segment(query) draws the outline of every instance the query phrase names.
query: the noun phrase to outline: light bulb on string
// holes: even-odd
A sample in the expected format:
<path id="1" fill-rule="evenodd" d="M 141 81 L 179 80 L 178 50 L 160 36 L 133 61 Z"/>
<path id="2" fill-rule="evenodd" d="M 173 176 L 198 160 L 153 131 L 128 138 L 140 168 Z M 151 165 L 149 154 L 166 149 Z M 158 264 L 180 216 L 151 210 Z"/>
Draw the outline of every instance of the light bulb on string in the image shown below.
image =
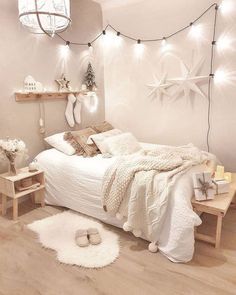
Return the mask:
<path id="1" fill-rule="evenodd" d="M 190 27 L 189 36 L 192 38 L 199 40 L 199 38 L 202 38 L 203 34 L 203 28 L 201 24 L 198 24 L 190 23 Z"/>
<path id="2" fill-rule="evenodd" d="M 223 0 L 219 6 L 220 12 L 224 15 L 230 14 L 234 9 L 235 7 L 235 0 Z"/>
<path id="3" fill-rule="evenodd" d="M 141 41 L 142 40 L 138 39 L 136 45 L 135 43 L 134 51 L 135 49 L 135 54 L 137 58 L 141 58 L 143 54 L 145 46 L 144 45 Z"/>
<path id="4" fill-rule="evenodd" d="M 166 37 L 163 37 L 162 41 L 161 42 L 161 51 L 164 52 L 165 52 L 171 49 L 171 44 L 167 41 Z"/>
<path id="5" fill-rule="evenodd" d="M 223 83 L 227 82 L 227 76 L 228 76 L 226 71 L 222 69 L 217 69 L 214 74 L 214 83 L 220 85 L 225 84 Z"/>
<path id="6" fill-rule="evenodd" d="M 116 34 L 112 31 L 110 30 L 106 30 L 108 31 L 103 31 L 102 42 L 103 46 L 106 48 L 110 48 L 114 46 L 118 45 L 121 40 L 121 37 Z M 105 34 L 103 33 L 106 32 Z"/>
<path id="7" fill-rule="evenodd" d="M 67 43 L 68 42 L 70 41 L 67 41 L 66 44 L 64 45 L 60 45 L 60 52 L 62 57 L 65 58 L 68 56 L 70 48 L 69 47 L 69 43 Z"/>
<path id="8" fill-rule="evenodd" d="M 222 51 L 227 50 L 232 48 L 232 43 L 233 41 L 231 37 L 230 39 L 230 37 L 226 35 L 221 35 L 223 36 L 220 36 L 216 43 L 217 49 L 217 50 L 221 52 Z"/>

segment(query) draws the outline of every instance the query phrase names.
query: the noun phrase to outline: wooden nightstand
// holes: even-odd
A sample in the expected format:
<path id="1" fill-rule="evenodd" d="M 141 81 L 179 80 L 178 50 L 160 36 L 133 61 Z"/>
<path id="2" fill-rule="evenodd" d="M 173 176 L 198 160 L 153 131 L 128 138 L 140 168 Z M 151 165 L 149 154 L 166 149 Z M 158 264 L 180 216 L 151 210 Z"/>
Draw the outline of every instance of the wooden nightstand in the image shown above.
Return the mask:
<path id="1" fill-rule="evenodd" d="M 29 195 L 33 195 L 34 199 L 38 195 L 40 198 L 42 208 L 44 205 L 45 207 L 44 194 L 45 184 L 44 173 L 41 169 L 34 172 L 29 172 L 27 167 L 19 170 L 18 174 L 14 176 L 10 176 L 6 173 L 0 175 L 0 194 L 2 194 L 2 213 L 3 217 L 6 213 L 7 207 L 7 198 L 13 198 L 13 220 L 17 220 L 18 216 L 18 199 L 24 196 Z M 24 190 L 19 190 L 20 182 L 28 178 L 32 178 L 33 184 L 38 184 L 38 187 L 32 187 L 28 189 Z"/>
<path id="2" fill-rule="evenodd" d="M 192 204 L 194 211 L 201 213 L 205 213 L 210 214 L 217 216 L 216 234 L 215 237 L 197 232 L 197 228 L 195 228 L 195 238 L 199 240 L 214 244 L 216 249 L 220 247 L 221 238 L 222 224 L 223 218 L 226 214 L 229 208 L 232 203 L 234 204 L 236 195 L 236 174 L 233 174 L 233 180 L 230 186 L 230 190 L 229 193 L 217 195 L 216 194 L 215 199 L 207 201 L 200 201 L 202 202 L 196 201 L 193 197 L 192 202 Z"/>

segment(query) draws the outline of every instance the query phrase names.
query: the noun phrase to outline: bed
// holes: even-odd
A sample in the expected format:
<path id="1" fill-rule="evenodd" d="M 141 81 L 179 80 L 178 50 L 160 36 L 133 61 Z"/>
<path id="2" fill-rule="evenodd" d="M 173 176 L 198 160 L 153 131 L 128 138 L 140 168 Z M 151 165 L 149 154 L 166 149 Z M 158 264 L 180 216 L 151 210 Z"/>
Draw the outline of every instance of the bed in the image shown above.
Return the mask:
<path id="1" fill-rule="evenodd" d="M 94 157 L 84 158 L 81 156 L 68 156 L 61 152 L 53 148 L 40 153 L 36 158 L 41 169 L 45 170 L 46 186 L 46 203 L 53 205 L 62 206 L 101 220 L 103 222 L 122 228 L 124 222 L 117 219 L 113 216 L 109 216 L 103 209 L 101 202 L 101 191 L 103 176 L 107 168 L 115 161 L 115 157 L 109 158 L 104 158 L 101 154 Z M 186 173 L 179 178 L 176 187 L 172 192 L 170 209 L 169 207 L 159 239 L 158 248 L 167 258 L 174 262 L 186 262 L 192 259 L 194 251 L 194 226 L 200 225 L 201 221 L 198 215 L 192 210 L 191 201 L 192 193 L 193 189 L 192 184 L 192 172 L 200 172 L 206 169 L 205 164 L 193 167 Z M 156 145 L 142 143 L 142 146 L 149 149 L 155 148 Z"/>

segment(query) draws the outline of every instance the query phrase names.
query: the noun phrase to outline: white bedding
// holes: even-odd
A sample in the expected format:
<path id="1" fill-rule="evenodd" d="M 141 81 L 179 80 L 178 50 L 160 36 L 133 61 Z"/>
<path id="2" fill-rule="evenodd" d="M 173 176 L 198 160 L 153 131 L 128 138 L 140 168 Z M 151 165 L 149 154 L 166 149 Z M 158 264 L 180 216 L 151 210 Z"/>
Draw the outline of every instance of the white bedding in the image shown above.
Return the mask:
<path id="1" fill-rule="evenodd" d="M 104 212 L 101 202 L 101 192 L 103 177 L 106 170 L 115 160 L 115 158 L 104 158 L 100 155 L 90 158 L 84 158 L 76 155 L 68 156 L 54 149 L 50 149 L 42 152 L 37 156 L 38 163 L 45 172 L 46 182 L 46 202 L 49 204 L 63 206 L 82 213 L 96 218 L 106 223 L 121 227 L 125 221 L 120 221 Z M 203 165 L 195 166 L 179 179 L 172 193 L 171 203 L 167 211 L 167 215 L 159 239 L 159 250 L 171 260 L 175 262 L 186 262 L 192 259 L 194 251 L 194 225 L 199 225 L 201 221 L 197 214 L 194 213 L 191 206 L 192 189 L 192 173 L 202 171 L 207 168 Z M 145 144 L 145 147 L 154 147 L 154 145 L 149 144 Z"/>

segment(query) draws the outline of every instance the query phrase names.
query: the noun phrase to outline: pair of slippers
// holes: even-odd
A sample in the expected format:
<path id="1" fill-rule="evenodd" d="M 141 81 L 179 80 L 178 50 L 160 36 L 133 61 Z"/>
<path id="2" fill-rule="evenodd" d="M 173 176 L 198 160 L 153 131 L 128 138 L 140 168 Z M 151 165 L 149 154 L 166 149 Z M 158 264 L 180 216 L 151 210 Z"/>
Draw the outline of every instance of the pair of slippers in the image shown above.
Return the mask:
<path id="1" fill-rule="evenodd" d="M 83 230 L 81 229 L 76 232 L 75 237 L 76 244 L 80 247 L 85 247 L 89 246 L 89 244 L 93 245 L 97 245 L 101 243 L 102 242 L 101 237 L 97 229 L 95 228 L 90 228 L 87 230 Z"/>

